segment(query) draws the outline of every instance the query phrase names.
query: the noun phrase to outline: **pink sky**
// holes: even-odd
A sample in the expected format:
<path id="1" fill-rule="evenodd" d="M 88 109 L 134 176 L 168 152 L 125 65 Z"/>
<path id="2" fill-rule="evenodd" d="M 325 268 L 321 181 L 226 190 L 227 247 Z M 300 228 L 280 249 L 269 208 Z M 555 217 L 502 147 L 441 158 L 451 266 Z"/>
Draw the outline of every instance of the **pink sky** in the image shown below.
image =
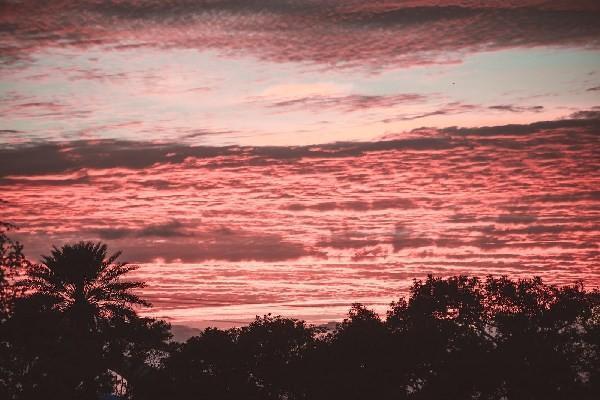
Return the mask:
<path id="1" fill-rule="evenodd" d="M 0 218 L 20 225 L 18 235 L 32 259 L 49 252 L 50 246 L 83 239 L 106 241 L 113 250 L 123 249 L 123 258 L 143 266 L 136 274 L 148 283 L 145 293 L 155 305 L 149 312 L 192 326 L 237 323 L 267 312 L 296 316 L 318 323 L 341 318 L 352 301 L 362 301 L 381 309 L 403 293 L 412 280 L 428 273 L 526 276 L 539 275 L 554 283 L 570 283 L 583 278 L 590 287 L 600 283 L 600 116 L 600 9 L 594 1 L 291 1 L 184 0 L 158 1 L 92 1 L 4 2 L 0 7 L 0 183 L 3 201 Z"/>

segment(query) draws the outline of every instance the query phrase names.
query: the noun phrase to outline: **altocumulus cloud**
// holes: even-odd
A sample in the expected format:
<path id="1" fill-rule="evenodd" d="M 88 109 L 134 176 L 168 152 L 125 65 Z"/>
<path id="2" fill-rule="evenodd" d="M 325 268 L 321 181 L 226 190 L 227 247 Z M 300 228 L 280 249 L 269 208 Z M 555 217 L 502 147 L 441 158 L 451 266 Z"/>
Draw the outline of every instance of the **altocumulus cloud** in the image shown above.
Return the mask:
<path id="1" fill-rule="evenodd" d="M 394 151 L 431 151 L 473 147 L 479 145 L 515 148 L 524 148 L 541 144 L 547 139 L 570 145 L 585 142 L 598 143 L 600 128 L 600 119 L 597 111 L 575 113 L 570 118 L 551 121 L 541 121 L 528 124 L 516 124 L 467 128 L 451 127 L 438 129 L 416 130 L 409 133 L 408 137 L 389 135 L 380 141 L 368 142 L 339 142 L 321 145 L 299 146 L 272 146 L 254 147 L 232 146 L 213 147 L 209 146 L 193 146 L 176 143 L 155 143 L 114 140 L 76 141 L 65 143 L 32 143 L 0 149 L 0 158 L 4 161 L 0 166 L 0 177 L 4 178 L 0 183 L 36 183 L 32 181 L 15 180 L 17 176 L 57 174 L 83 170 L 98 170 L 115 168 L 144 169 L 160 164 L 180 164 L 194 160 L 202 160 L 203 164 L 193 164 L 199 168 L 235 168 L 243 166 L 260 166 L 294 162 L 304 159 L 328 159 L 355 157 L 371 152 Z M 290 205 L 297 210 L 314 207 L 337 208 L 353 208 L 353 203 L 332 205 Z M 88 179 L 84 174 L 70 179 L 84 181 Z M 371 206 L 355 204 L 359 209 Z M 570 130 L 571 135 L 565 135 L 564 130 Z M 374 208 L 386 206 L 373 204 Z M 58 186 L 62 183 L 55 181 Z"/>
<path id="2" fill-rule="evenodd" d="M 112 247 L 123 250 L 123 258 L 131 262 L 145 263 L 154 261 L 196 263 L 210 261 L 224 261 L 231 262 L 250 261 L 273 262 L 299 259 L 303 257 L 324 257 L 323 253 L 317 249 L 307 247 L 300 243 L 285 239 L 280 235 L 226 227 L 214 228 L 195 228 L 177 221 L 171 221 L 164 223 L 116 228 L 105 228 L 81 229 L 75 236 L 92 240 L 108 240 Z M 38 233 L 32 234 L 20 234 L 19 239 L 28 242 L 28 255 L 33 256 L 46 253 L 48 240 L 57 245 L 71 241 L 74 232 L 54 233 Z"/>
<path id="3" fill-rule="evenodd" d="M 49 47 L 85 47 L 101 45 L 117 49 L 144 46 L 215 49 L 231 52 L 243 52 L 276 62 L 300 61 L 342 66 L 370 64 L 377 67 L 396 64 L 412 65 L 439 62 L 454 62 L 461 58 L 459 53 L 514 47 L 527 47 L 545 45 L 580 45 L 598 47 L 600 35 L 599 17 L 600 9 L 597 3 L 584 0 L 549 2 L 525 0 L 519 2 L 493 1 L 486 2 L 417 0 L 413 1 L 311 0 L 180 0 L 66 1 L 52 0 L 48 1 L 6 1 L 1 5 L 0 20 L 3 61 L 9 63 L 27 58 L 28 54 Z"/>

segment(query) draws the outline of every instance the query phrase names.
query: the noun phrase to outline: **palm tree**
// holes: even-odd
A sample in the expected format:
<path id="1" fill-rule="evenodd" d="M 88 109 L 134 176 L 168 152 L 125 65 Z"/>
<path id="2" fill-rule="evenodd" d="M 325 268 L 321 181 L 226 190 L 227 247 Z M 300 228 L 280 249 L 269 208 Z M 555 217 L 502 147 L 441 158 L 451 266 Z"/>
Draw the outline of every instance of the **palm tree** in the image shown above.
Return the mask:
<path id="1" fill-rule="evenodd" d="M 89 329 L 95 329 L 99 321 L 115 318 L 130 318 L 135 316 L 134 305 L 150 306 L 150 304 L 131 291 L 144 287 L 142 282 L 121 280 L 123 275 L 139 267 L 122 262 L 115 262 L 122 252 L 118 252 L 108 257 L 106 244 L 81 241 L 77 243 L 64 245 L 61 249 L 54 246 L 50 256 L 44 256 L 41 264 L 33 265 L 28 274 L 29 278 L 24 281 L 24 285 L 38 296 L 45 297 L 52 309 L 73 318 L 73 322 L 86 324 Z"/>
<path id="2" fill-rule="evenodd" d="M 67 244 L 60 248 L 54 247 L 49 256 L 43 256 L 41 264 L 33 265 L 28 272 L 28 278 L 22 282 L 29 294 L 24 300 L 30 304 L 41 304 L 41 313 L 37 318 L 47 315 L 54 315 L 57 326 L 49 348 L 38 349 L 40 353 L 34 360 L 47 362 L 39 368 L 52 376 L 50 386 L 45 391 L 57 393 L 64 389 L 70 398 L 83 399 L 93 398 L 99 393 L 105 393 L 110 386 L 108 371 L 118 362 L 109 358 L 108 349 L 119 345 L 121 340 L 128 340 L 118 328 L 121 325 L 135 325 L 139 319 L 133 307 L 151 305 L 135 294 L 134 290 L 145 286 L 142 282 L 123 280 L 123 275 L 138 268 L 123 262 L 117 262 L 120 252 L 108 256 L 106 244 L 82 241 L 74 244 Z M 64 387 L 56 389 L 55 382 L 60 382 Z"/>

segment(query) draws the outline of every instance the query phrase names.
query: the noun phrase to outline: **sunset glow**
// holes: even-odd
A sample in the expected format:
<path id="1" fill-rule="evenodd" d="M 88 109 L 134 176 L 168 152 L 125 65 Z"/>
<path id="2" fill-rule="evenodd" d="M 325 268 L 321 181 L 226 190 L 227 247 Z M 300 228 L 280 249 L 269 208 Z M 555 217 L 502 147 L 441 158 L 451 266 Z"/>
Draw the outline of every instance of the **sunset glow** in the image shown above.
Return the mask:
<path id="1" fill-rule="evenodd" d="M 360 301 L 380 312 L 426 274 L 540 276 L 550 283 L 570 284 L 583 279 L 587 287 L 600 287 L 600 8 L 596 1 L 441 1 L 268 0 L 72 1 L 23 2 L 14 0 L 0 4 L 0 200 L 0 220 L 12 222 L 29 258 L 36 259 L 54 246 L 80 240 L 100 240 L 123 252 L 123 259 L 142 266 L 133 276 L 147 282 L 143 292 L 154 305 L 143 313 L 192 327 L 241 325 L 266 312 L 297 317 L 317 324 L 341 320 L 352 302 Z"/>

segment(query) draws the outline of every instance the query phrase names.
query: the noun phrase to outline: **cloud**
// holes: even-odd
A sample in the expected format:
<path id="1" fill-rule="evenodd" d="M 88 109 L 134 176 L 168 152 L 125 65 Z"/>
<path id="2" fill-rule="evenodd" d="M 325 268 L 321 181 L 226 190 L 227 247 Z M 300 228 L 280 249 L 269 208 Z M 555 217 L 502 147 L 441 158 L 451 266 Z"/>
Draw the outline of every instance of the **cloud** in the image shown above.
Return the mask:
<path id="1" fill-rule="evenodd" d="M 106 240 L 110 247 L 122 250 L 123 254 L 122 259 L 136 263 L 145 263 L 158 261 L 171 262 L 196 263 L 210 261 L 223 261 L 232 262 L 251 261 L 274 262 L 298 259 L 304 257 L 323 257 L 323 253 L 316 249 L 306 247 L 300 243 L 285 239 L 280 235 L 224 227 L 214 228 L 194 229 L 176 221 L 171 221 L 163 224 L 154 224 L 125 228 L 83 228 L 74 235 L 80 239 L 93 240 Z M 47 253 L 51 244 L 59 246 L 73 240 L 74 232 L 46 233 L 38 232 L 34 234 L 20 234 L 19 239 L 27 243 L 27 256 Z"/>
<path id="2" fill-rule="evenodd" d="M 375 142 L 350 142 L 308 146 L 226 147 L 201 147 L 170 143 L 129 142 L 105 140 L 4 146 L 0 151 L 0 172 L 11 173 L 0 182 L 4 202 L 0 208 L 1 217 L 22 227 L 14 236 L 24 243 L 27 255 L 48 254 L 51 245 L 89 239 L 107 241 L 112 250 L 124 249 L 123 260 L 148 264 L 137 271 L 149 284 L 148 295 L 156 304 L 183 309 L 191 315 L 190 307 L 215 307 L 246 302 L 289 302 L 291 298 L 331 298 L 387 296 L 414 277 L 429 273 L 472 273 L 540 274 L 554 281 L 597 280 L 594 268 L 598 263 L 598 149 L 600 126 L 594 109 L 564 119 L 512 125 L 445 129 L 423 128 Z M 357 278 L 365 278 L 360 286 L 353 285 Z"/>
<path id="3" fill-rule="evenodd" d="M 434 245 L 434 241 L 430 238 L 420 235 L 415 235 L 413 231 L 401 224 L 396 224 L 394 231 L 391 237 L 391 243 L 395 252 L 405 249 L 424 247 L 430 246 Z"/>
<path id="4" fill-rule="evenodd" d="M 151 224 L 136 228 L 102 228 L 91 232 L 97 235 L 102 239 L 119 239 L 127 237 L 135 237 L 137 238 L 152 237 L 166 238 L 191 236 L 191 233 L 185 231 L 182 223 L 176 220 L 173 220 L 165 223 Z"/>
<path id="5" fill-rule="evenodd" d="M 317 242 L 316 246 L 320 248 L 327 247 L 337 249 L 359 249 L 379 244 L 378 240 L 372 237 L 367 233 L 358 231 L 346 230 L 341 231 L 333 231 L 329 238 L 324 238 Z"/>
<path id="6" fill-rule="evenodd" d="M 319 146 L 273 147 L 275 146 L 253 147 L 227 146 L 223 147 L 193 146 L 171 143 L 158 144 L 154 143 L 112 140 L 76 141 L 65 143 L 37 143 L 0 149 L 0 156 L 5 161 L 0 167 L 0 176 L 8 176 L 61 173 L 83 169 L 102 169 L 119 168 L 142 169 L 157 164 L 180 164 L 191 158 L 210 160 L 215 160 L 216 164 L 206 164 L 208 168 L 217 168 L 236 167 L 242 165 L 260 165 L 264 159 L 270 162 L 299 160 L 304 157 L 315 158 L 330 158 L 356 156 L 369 151 L 380 151 L 388 149 L 436 149 L 452 147 L 444 138 L 416 138 L 383 142 L 341 143 Z"/>
<path id="7" fill-rule="evenodd" d="M 0 176 L 13 175 L 49 174 L 89 168 L 94 169 L 103 169 L 121 167 L 137 169 L 149 167 L 156 163 L 181 163 L 188 157 L 212 157 L 228 153 L 229 148 L 191 147 L 179 144 L 158 144 L 146 142 L 139 142 L 112 140 L 100 140 L 96 141 L 76 141 L 65 143 L 37 143 L 9 148 L 0 149 L 0 155 L 5 162 L 0 168 Z"/>
<path id="8" fill-rule="evenodd" d="M 426 112 L 422 113 L 410 114 L 401 114 L 388 118 L 382 120 L 382 122 L 387 123 L 395 122 L 400 121 L 409 121 L 421 119 L 433 116 L 442 115 L 447 115 L 460 114 L 470 112 L 476 110 L 480 108 L 480 106 L 469 104 L 465 104 L 458 102 L 451 102 L 440 108 L 433 111 Z"/>
<path id="9" fill-rule="evenodd" d="M 527 106 L 507 105 L 497 105 L 493 106 L 487 107 L 492 110 L 502 111 L 506 111 L 515 113 L 530 112 L 541 112 L 545 109 L 544 108 L 543 106 Z"/>
<path id="10" fill-rule="evenodd" d="M 65 115 L 69 115 L 72 118 L 84 118 L 90 115 L 92 111 L 79 109 L 71 105 L 61 103 L 53 101 L 52 102 L 40 101 L 34 101 L 32 102 L 25 102 L 13 104 L 8 104 L 0 109 L 3 115 L 11 115 L 11 118 L 21 118 L 25 119 L 30 118 L 40 118 L 63 119 Z"/>
<path id="11" fill-rule="evenodd" d="M 407 134 L 387 136 L 384 140 L 371 142 L 339 142 L 321 145 L 299 146 L 262 146 L 254 147 L 232 146 L 215 147 L 209 146 L 195 146 L 173 143 L 156 143 L 113 140 L 77 141 L 61 143 L 30 143 L 0 148 L 0 177 L 67 173 L 73 171 L 117 168 L 142 169 L 158 165 L 173 165 L 202 160 L 196 167 L 212 169 L 270 165 L 281 163 L 294 163 L 304 159 L 330 159 L 355 157 L 372 152 L 399 151 L 428 151 L 491 146 L 506 148 L 522 148 L 539 145 L 548 140 L 559 140 L 565 144 L 573 145 L 580 142 L 595 141 L 600 130 L 599 112 L 593 110 L 576 112 L 570 118 L 551 121 L 542 121 L 523 125 L 515 124 L 466 128 L 452 127 L 437 129 L 415 130 Z M 342 202 L 341 205 L 320 205 L 326 209 L 359 207 L 367 208 L 372 206 Z M 523 137 L 522 142 L 503 137 Z M 314 207 L 309 205 L 295 206 L 297 209 Z M 565 128 L 576 134 L 564 135 Z M 371 207 L 384 207 L 382 202 Z"/>
<path id="12" fill-rule="evenodd" d="M 307 249 L 301 244 L 287 241 L 276 235 L 264 235 L 260 234 L 254 235 L 246 233 L 233 236 L 229 238 L 216 237 L 211 241 L 204 242 L 199 240 L 189 241 L 163 242 L 115 243 L 122 249 L 125 258 L 134 262 L 153 262 L 159 260 L 166 262 L 196 263 L 210 261 L 224 261 L 231 262 L 254 261 L 269 262 L 288 261 L 310 256 L 321 257 L 321 253 Z"/>
<path id="13" fill-rule="evenodd" d="M 333 109 L 345 112 L 352 112 L 376 108 L 388 108 L 403 104 L 410 104 L 424 101 L 427 96 L 411 93 L 406 94 L 388 95 L 356 95 L 334 96 L 313 95 L 309 96 L 276 101 L 268 103 L 268 107 L 275 108 L 293 108 L 297 107 L 314 111 L 319 111 L 325 109 Z"/>
<path id="14" fill-rule="evenodd" d="M 375 210 L 396 209 L 407 209 L 416 208 L 417 206 L 413 200 L 404 198 L 387 198 L 383 199 L 379 199 L 375 200 L 371 203 L 371 209 Z"/>
<path id="15" fill-rule="evenodd" d="M 277 62 L 309 62 L 341 66 L 381 66 L 399 64 L 412 65 L 436 62 L 455 62 L 463 52 L 518 47 L 569 45 L 598 47 L 600 30 L 597 23 L 599 11 L 597 4 L 583 0 L 559 3 L 526 0 L 520 3 L 461 1 L 374 1 L 366 3 L 358 0 L 299 1 L 289 0 L 183 0 L 70 1 L 46 1 L 4 2 L 0 20 L 3 61 L 9 64 L 43 48 L 68 46 L 84 48 L 97 45 L 110 46 L 116 49 L 144 46 L 148 47 L 213 48 L 228 53 L 246 53 Z"/>
<path id="16" fill-rule="evenodd" d="M 93 180 L 85 173 L 76 173 L 68 176 L 48 177 L 8 178 L 0 178 L 0 185 L 6 185 L 21 186 L 34 187 L 39 186 L 58 187 L 62 186 L 65 187 L 82 184 L 90 184 Z"/>
<path id="17" fill-rule="evenodd" d="M 590 110 L 584 110 L 578 111 L 574 113 L 570 116 L 571 119 L 582 120 L 594 121 L 596 122 L 600 121 L 600 106 L 595 106 L 597 107 L 594 107 Z"/>
<path id="18" fill-rule="evenodd" d="M 229 130 L 219 130 L 199 129 L 191 129 L 180 136 L 183 140 L 196 138 L 199 137 L 204 137 L 216 135 L 232 134 L 236 132 Z"/>
<path id="19" fill-rule="evenodd" d="M 538 217 L 534 215 L 520 214 L 503 214 L 498 217 L 497 222 L 504 224 L 528 224 L 536 221 Z"/>
<path id="20" fill-rule="evenodd" d="M 161 259 L 170 262 L 176 261 L 185 262 L 203 262 L 213 260 L 222 260 L 231 262 L 252 261 L 273 262 L 291 260 L 312 256 L 317 257 L 323 256 L 320 252 L 306 247 L 302 244 L 284 239 L 281 235 L 220 228 L 212 230 L 196 232 L 190 239 L 165 242 L 139 241 L 133 243 L 123 242 L 121 247 L 126 258 L 136 262 L 149 262 L 157 259 Z"/>
<path id="21" fill-rule="evenodd" d="M 323 202 L 308 204 L 293 203 L 285 206 L 285 209 L 292 211 L 303 211 L 307 210 L 323 212 L 337 210 L 347 210 L 357 212 L 376 211 L 390 209 L 411 209 L 417 207 L 413 200 L 404 198 L 384 198 L 371 201 L 363 201 L 359 200 L 343 201 L 338 202 L 332 201 Z"/>
<path id="22" fill-rule="evenodd" d="M 490 126 L 466 128 L 462 127 L 450 127 L 441 129 L 440 132 L 453 135 L 486 137 L 501 136 L 525 136 L 544 131 L 560 129 L 576 129 L 580 128 L 591 133 L 596 134 L 600 128 L 600 112 L 594 111 L 581 111 L 571 115 L 569 118 L 550 121 L 541 121 L 528 124 L 512 124 L 496 126 Z"/>
<path id="23" fill-rule="evenodd" d="M 558 194 L 554 193 L 549 193 L 534 195 L 529 195 L 524 197 L 525 201 L 545 203 L 554 203 L 558 204 L 565 203 L 584 202 L 595 201 L 600 201 L 600 191 L 577 190 L 579 191 L 571 191 L 567 193 L 562 193 Z"/>

